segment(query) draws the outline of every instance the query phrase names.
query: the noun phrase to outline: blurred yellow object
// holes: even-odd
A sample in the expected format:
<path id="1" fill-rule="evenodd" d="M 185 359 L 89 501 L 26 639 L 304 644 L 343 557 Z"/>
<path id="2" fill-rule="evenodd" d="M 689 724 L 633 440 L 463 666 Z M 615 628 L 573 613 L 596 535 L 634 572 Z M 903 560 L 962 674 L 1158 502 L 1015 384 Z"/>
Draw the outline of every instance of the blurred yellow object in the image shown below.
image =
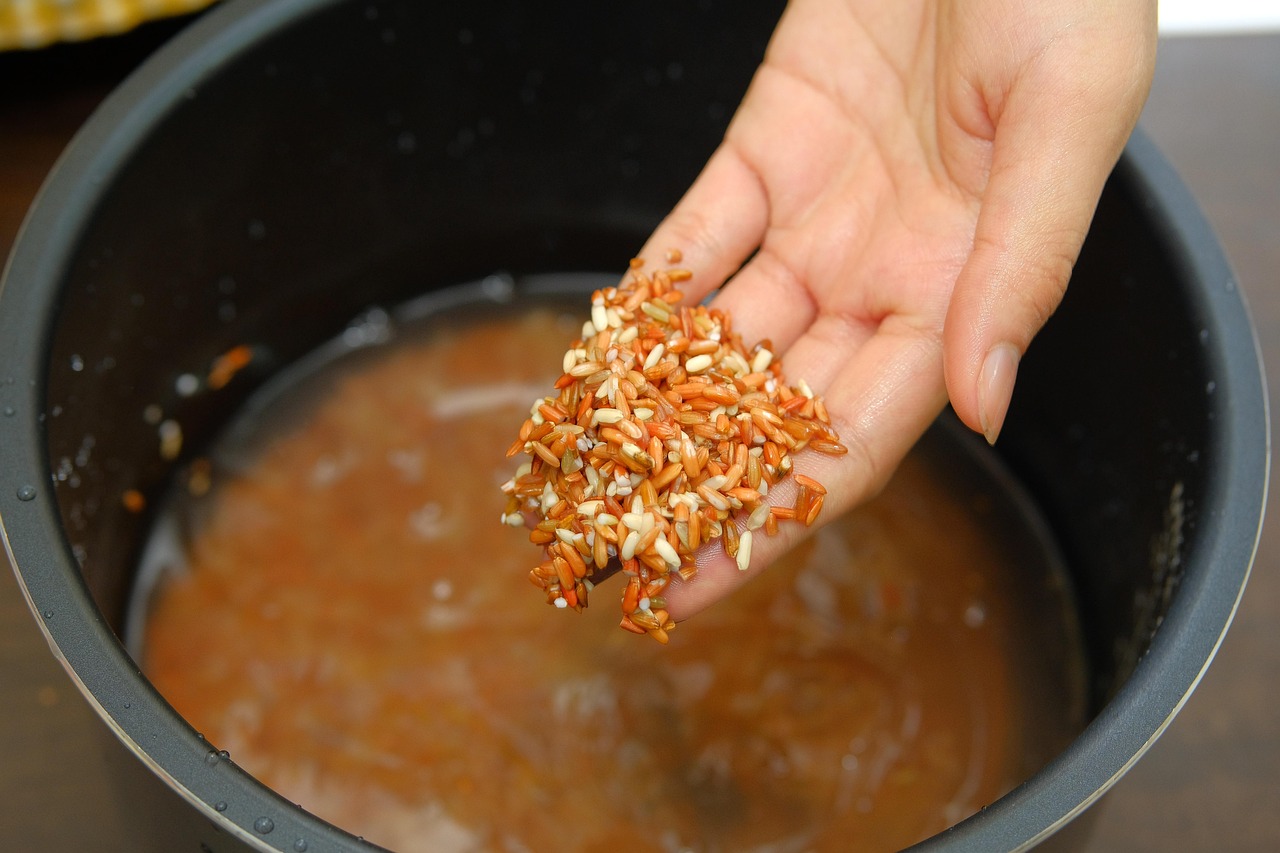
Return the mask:
<path id="1" fill-rule="evenodd" d="M 211 4 L 215 0 L 0 0 L 0 50 L 40 48 L 58 41 L 76 41 L 123 32 L 145 21 L 195 11 Z"/>

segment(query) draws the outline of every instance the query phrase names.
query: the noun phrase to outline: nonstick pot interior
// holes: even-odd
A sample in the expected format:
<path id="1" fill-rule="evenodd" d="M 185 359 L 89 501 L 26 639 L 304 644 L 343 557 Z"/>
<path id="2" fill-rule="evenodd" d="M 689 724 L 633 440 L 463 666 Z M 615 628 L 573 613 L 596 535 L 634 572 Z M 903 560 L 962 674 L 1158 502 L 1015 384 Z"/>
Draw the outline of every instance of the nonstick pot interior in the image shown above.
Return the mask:
<path id="1" fill-rule="evenodd" d="M 0 510 L 11 558 L 53 648 L 115 735 L 183 802 L 166 804 L 177 837 L 211 846 L 343 848 L 363 843 L 275 796 L 204 742 L 153 690 L 118 642 L 134 571 L 150 518 L 125 509 L 119 495 L 134 488 L 153 500 L 262 380 L 338 332 L 363 310 L 485 275 L 616 269 L 676 200 L 713 149 L 762 54 L 781 4 L 363 3 L 251 0 L 218 8 L 165 48 L 107 101 L 59 163 L 24 227 L 0 293 Z M 1043 838 L 1094 800 L 1157 736 L 1194 686 L 1228 626 L 1252 561 L 1266 488 L 1267 426 L 1261 373 L 1247 314 L 1217 244 L 1180 183 L 1150 144 L 1137 137 L 1109 183 L 1065 303 L 1026 358 L 999 453 L 1041 504 L 1073 572 L 1092 672 L 1092 723 L 1059 759 L 995 805 L 928 843 L 958 849 L 1012 849 Z M 204 373 L 219 354 L 246 342 L 256 349 L 252 365 L 219 393 L 183 397 L 176 377 Z M 180 452 L 160 453 L 160 429 L 169 422 L 182 431 Z"/>

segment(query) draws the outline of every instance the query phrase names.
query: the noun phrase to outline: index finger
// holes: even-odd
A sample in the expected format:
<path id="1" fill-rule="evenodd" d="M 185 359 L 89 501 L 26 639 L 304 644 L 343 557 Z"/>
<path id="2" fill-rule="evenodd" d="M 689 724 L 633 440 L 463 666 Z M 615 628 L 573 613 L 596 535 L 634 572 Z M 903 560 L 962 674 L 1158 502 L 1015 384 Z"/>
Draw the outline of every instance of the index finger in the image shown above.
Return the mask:
<path id="1" fill-rule="evenodd" d="M 758 176 L 729 143 L 725 142 L 718 148 L 687 192 L 654 231 L 639 252 L 639 257 L 659 262 L 671 250 L 679 251 L 681 258 L 678 264 L 695 271 L 694 278 L 681 286 L 691 304 L 700 301 L 736 272 L 761 243 L 768 224 L 769 204 L 765 188 Z"/>

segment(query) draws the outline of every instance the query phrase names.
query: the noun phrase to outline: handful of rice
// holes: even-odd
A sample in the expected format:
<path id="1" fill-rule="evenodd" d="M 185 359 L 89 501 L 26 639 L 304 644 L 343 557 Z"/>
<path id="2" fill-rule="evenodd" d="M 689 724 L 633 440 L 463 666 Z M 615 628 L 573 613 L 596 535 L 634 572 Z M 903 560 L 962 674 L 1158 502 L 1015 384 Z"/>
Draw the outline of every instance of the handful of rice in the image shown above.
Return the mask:
<path id="1" fill-rule="evenodd" d="M 501 488 L 508 497 L 503 522 L 519 528 L 536 519 L 528 538 L 544 549 L 544 559 L 528 576 L 555 607 L 582 610 L 595 583 L 620 568 L 624 575 L 621 628 L 665 642 L 674 626 L 662 596 L 675 575 L 689 581 L 697 572 L 695 554 L 701 545 L 717 540 L 742 571 L 749 568 L 755 532 L 775 534 L 781 521 L 811 525 L 822 510 L 826 489 L 811 478 L 793 472 L 792 454 L 806 448 L 834 456 L 848 452 L 832 427 L 824 403 L 802 382 L 790 387 L 768 339 L 746 348 L 726 312 L 685 304 L 678 284 L 693 277 L 687 269 L 669 268 L 646 274 L 643 260 L 634 259 L 625 284 L 595 291 L 581 337 L 568 348 L 554 393 L 536 400 L 507 454 L 530 456 Z M 771 488 L 790 475 L 797 484 L 795 500 L 783 507 L 766 501 Z M 668 263 L 679 264 L 679 252 L 668 252 Z"/>

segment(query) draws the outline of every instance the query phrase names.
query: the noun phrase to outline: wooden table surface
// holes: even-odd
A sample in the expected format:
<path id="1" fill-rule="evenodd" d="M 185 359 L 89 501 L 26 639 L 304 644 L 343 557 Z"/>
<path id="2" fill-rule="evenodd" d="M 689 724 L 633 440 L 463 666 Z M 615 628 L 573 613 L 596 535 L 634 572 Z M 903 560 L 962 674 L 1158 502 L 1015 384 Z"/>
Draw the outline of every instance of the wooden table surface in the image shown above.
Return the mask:
<path id="1" fill-rule="evenodd" d="M 1250 582 L 1233 627 L 1207 676 L 1169 730 L 1100 804 L 1085 849 L 1089 851 L 1280 850 L 1280 716 L 1274 679 L 1280 670 L 1280 533 L 1273 501 Z M 1273 407 L 1280 378 L 1280 213 L 1280 35 L 1178 37 L 1162 41 L 1155 85 L 1142 123 L 1188 182 L 1219 234 L 1251 304 L 1265 359 L 1273 368 L 1269 385 Z M 0 850 L 131 851 L 139 844 L 127 809 L 101 793 L 113 784 L 93 728 L 101 725 L 49 653 L 9 571 L 0 571 Z M 28 205 L 63 146 L 115 81 L 173 31 L 175 24 L 165 22 L 110 41 L 62 47 L 36 54 L 0 56 L 0 257 L 6 257 Z"/>

